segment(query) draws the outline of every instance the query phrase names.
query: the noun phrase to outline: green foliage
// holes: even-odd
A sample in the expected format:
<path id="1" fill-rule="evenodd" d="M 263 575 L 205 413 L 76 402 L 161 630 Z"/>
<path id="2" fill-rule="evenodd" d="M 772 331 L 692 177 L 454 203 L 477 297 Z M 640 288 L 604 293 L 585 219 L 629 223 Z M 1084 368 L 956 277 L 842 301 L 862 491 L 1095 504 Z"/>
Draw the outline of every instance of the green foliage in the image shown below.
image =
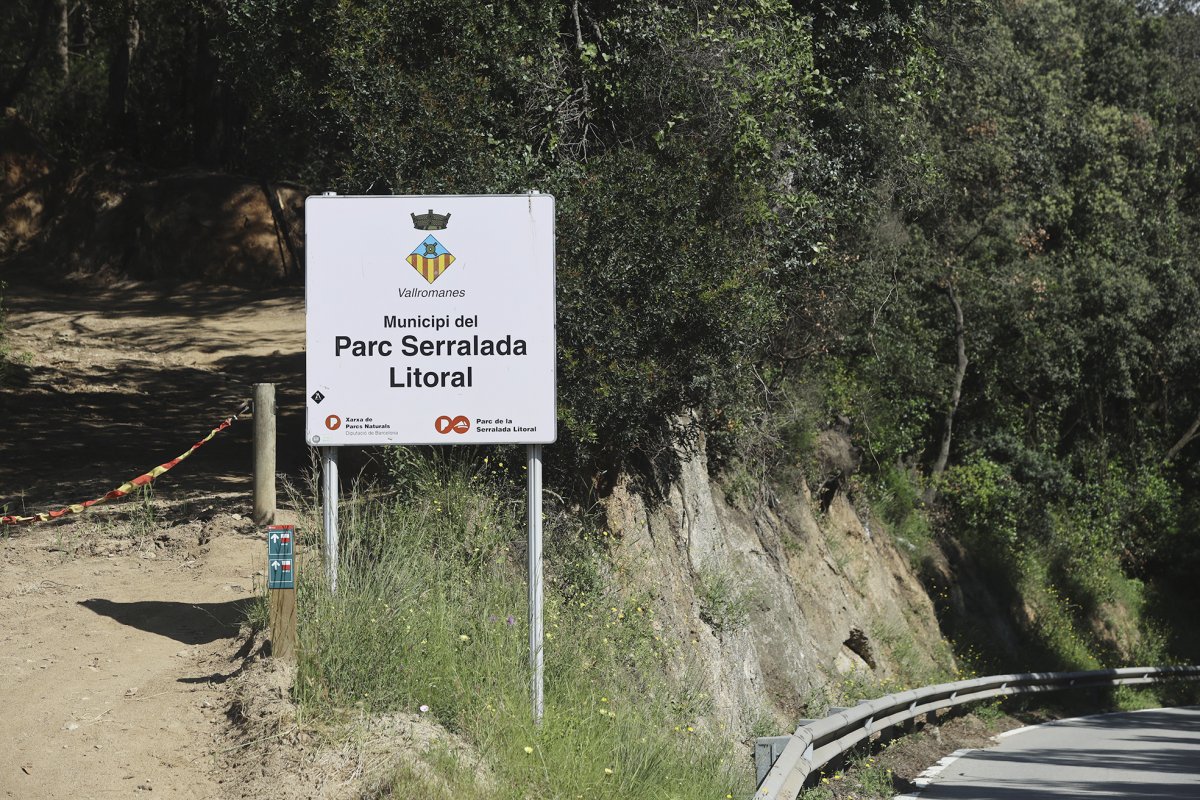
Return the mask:
<path id="1" fill-rule="evenodd" d="M 1167 642 L 1148 610 L 1145 582 L 1128 573 L 1138 572 L 1131 548 L 1137 540 L 1136 531 L 1144 506 L 1134 494 L 1138 482 L 1114 464 L 1082 481 L 1072 481 L 1066 495 L 1054 496 L 1018 482 L 1011 472 L 993 462 L 978 458 L 947 471 L 943 494 L 950 514 L 948 525 L 970 548 L 977 563 L 997 586 L 1004 586 L 1025 611 L 1017 620 L 1026 635 L 1021 652 L 1008 652 L 985 634 L 974 633 L 968 638 L 978 650 L 975 665 L 985 671 L 1004 670 L 1032 662 L 1064 669 L 1090 669 L 1108 665 L 1160 663 L 1167 657 Z M 1154 508 L 1153 492 L 1144 496 Z"/>
<path id="2" fill-rule="evenodd" d="M 864 756 L 855 764 L 851 765 L 852 772 L 851 777 L 856 780 L 862 792 L 869 796 L 884 797 L 894 793 L 896 788 L 891 769 L 876 763 L 874 758 L 870 756 Z"/>
<path id="3" fill-rule="evenodd" d="M 865 800 L 886 800 L 894 796 L 897 789 L 897 781 L 893 780 L 892 769 L 881 764 L 874 755 L 860 753 L 852 752 L 842 767 L 836 768 L 828 767 L 818 773 L 813 787 L 802 791 L 799 797 L 803 800 L 839 800 L 843 798 L 861 798 Z"/>
<path id="4" fill-rule="evenodd" d="M 987 701 L 976 704 L 972 709 L 971 713 L 988 724 L 996 723 L 1006 715 L 1003 706 L 1003 699 L 998 700 Z"/>
<path id="5" fill-rule="evenodd" d="M 678 415 L 688 408 L 719 424 L 739 417 L 753 376 L 744 354 L 754 352 L 778 312 L 763 284 L 767 257 L 762 246 L 727 228 L 710 208 L 721 200 L 710 189 L 719 179 L 700 162 L 621 149 L 599 156 L 590 164 L 591 179 L 562 200 L 560 214 L 574 221 L 572 235 L 559 243 L 559 310 L 566 321 L 559 334 L 561 412 L 573 446 L 580 450 L 584 463 L 614 463 L 630 452 L 651 463 L 670 446 Z"/>
<path id="6" fill-rule="evenodd" d="M 985 458 L 976 458 L 966 463 L 952 467 L 944 476 L 942 490 L 947 503 L 951 506 L 958 533 L 967 537 L 973 537 L 984 544 L 1014 545 L 1019 538 L 1022 501 L 1021 489 L 1005 466 Z"/>
<path id="7" fill-rule="evenodd" d="M 1033 613 L 1025 628 L 1031 650 L 1007 663 L 1105 664 L 1164 658 L 1164 642 L 1146 613 L 1144 581 L 1171 572 L 1169 555 L 1195 559 L 1181 465 L 1162 463 L 1163 455 L 1195 418 L 1196 363 L 1179 349 L 1197 334 L 1180 309 L 1197 298 L 1196 115 L 1179 98 L 1196 96 L 1196 71 L 1183 69 L 1198 42 L 1195 11 L 1174 7 L 1151 11 L 1113 0 L 1082 3 L 967 4 L 918 26 L 937 68 L 924 72 L 929 91 L 909 94 L 905 103 L 848 100 L 857 122 L 861 177 L 873 189 L 839 243 L 840 258 L 820 263 L 829 284 L 842 287 L 835 370 L 823 363 L 830 398 L 854 424 L 854 437 L 871 455 L 879 507 L 897 530 L 914 518 L 895 477 L 931 462 L 947 413 L 955 361 L 953 316 L 944 289 L 951 284 L 962 302 L 969 364 L 954 422 L 950 467 L 937 483 L 947 533 L 960 538 L 996 587 L 1018 587 L 1004 602 L 1023 603 Z"/>
<path id="8" fill-rule="evenodd" d="M 437 4 L 384 0 L 349 5 L 325 0 L 299 4 L 239 0 L 228 4 L 229 35 L 222 40 L 223 56 L 232 81 L 259 102 L 252 108 L 244 157 L 322 185 L 353 193 L 507 191 L 527 187 L 533 155 L 527 131 L 541 127 L 566 88 L 559 75 L 562 53 L 555 43 L 559 22 L 558 7 L 547 3 L 526 4 L 454 2 Z"/>
<path id="9" fill-rule="evenodd" d="M 776 488 L 791 486 L 816 471 L 818 432 L 828 418 L 821 397 L 824 389 L 814 381 L 779 380 L 774 388 L 769 388 L 776 376 L 769 374 L 759 376 L 763 382 L 759 388 L 763 393 L 758 406 L 739 420 L 729 420 L 722 430 L 711 431 L 706 444 L 711 472 L 720 473 L 728 501 L 749 510 L 757 510 L 765 503 L 769 504 Z"/>

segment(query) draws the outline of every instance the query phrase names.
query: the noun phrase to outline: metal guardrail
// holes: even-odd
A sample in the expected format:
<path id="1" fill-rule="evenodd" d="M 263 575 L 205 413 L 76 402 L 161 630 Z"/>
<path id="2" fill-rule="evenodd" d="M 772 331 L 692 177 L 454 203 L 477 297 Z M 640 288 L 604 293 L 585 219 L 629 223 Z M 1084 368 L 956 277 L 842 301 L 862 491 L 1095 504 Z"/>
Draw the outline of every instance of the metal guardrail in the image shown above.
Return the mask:
<path id="1" fill-rule="evenodd" d="M 1031 673 L 991 676 L 919 688 L 861 702 L 854 707 L 833 709 L 824 719 L 802 721 L 792 736 L 758 738 L 755 755 L 760 779 L 755 800 L 796 800 L 809 775 L 876 734 L 942 709 L 1001 696 L 1078 688 L 1101 688 L 1122 685 L 1155 683 L 1170 680 L 1200 680 L 1200 666 L 1168 667 L 1125 668 L 1063 673 Z"/>

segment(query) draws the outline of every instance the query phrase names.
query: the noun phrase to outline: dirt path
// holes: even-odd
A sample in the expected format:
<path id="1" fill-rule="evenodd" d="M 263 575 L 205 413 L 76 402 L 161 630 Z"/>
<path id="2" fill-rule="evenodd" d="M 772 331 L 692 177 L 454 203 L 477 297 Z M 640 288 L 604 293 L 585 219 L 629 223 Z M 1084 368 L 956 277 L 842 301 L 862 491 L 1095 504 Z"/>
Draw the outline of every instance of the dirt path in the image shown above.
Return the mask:
<path id="1" fill-rule="evenodd" d="M 237 630 L 266 558 L 260 532 L 248 521 L 250 425 L 241 424 L 219 437 L 158 482 L 152 500 L 127 500 L 58 522 L 0 531 L 0 797 L 29 799 L 140 797 L 216 798 L 231 796 L 233 787 L 222 786 L 217 754 L 226 745 L 227 680 L 239 667 Z M 300 443 L 304 308 L 298 290 L 252 295 L 182 289 L 167 295 L 135 286 L 88 296 L 65 295 L 24 287 L 9 287 L 4 298 L 17 370 L 0 394 L 0 502 L 19 514 L 92 498 L 186 449 L 247 396 L 253 381 L 280 383 L 280 470 L 293 472 L 306 456 Z"/>
<path id="2" fill-rule="evenodd" d="M 263 551 L 256 530 L 221 516 L 207 523 L 191 523 L 156 531 L 154 537 L 140 542 L 90 533 L 80 542 L 73 531 L 47 530 L 8 540 L 0 556 L 0 733 L 0 798 L 101 798 L 155 795 L 176 798 L 218 798 L 222 793 L 212 773 L 212 753 L 219 744 L 223 709 L 222 684 L 237 665 L 232 659 L 243 604 L 251 595 Z"/>
<path id="3" fill-rule="evenodd" d="M 185 450 L 250 396 L 253 382 L 278 383 L 279 470 L 292 473 L 308 461 L 302 440 L 304 318 L 302 293 L 298 288 L 262 293 L 183 286 L 166 293 L 152 288 L 127 287 L 85 294 L 63 294 L 25 286 L 10 286 L 5 293 L 11 351 L 16 365 L 0 393 L 0 502 L 18 512 L 56 503 L 78 502 L 98 495 Z M 170 493 L 178 486 L 184 494 L 250 490 L 250 426 L 239 424 L 205 446 L 205 450 L 159 481 L 158 490 Z"/>

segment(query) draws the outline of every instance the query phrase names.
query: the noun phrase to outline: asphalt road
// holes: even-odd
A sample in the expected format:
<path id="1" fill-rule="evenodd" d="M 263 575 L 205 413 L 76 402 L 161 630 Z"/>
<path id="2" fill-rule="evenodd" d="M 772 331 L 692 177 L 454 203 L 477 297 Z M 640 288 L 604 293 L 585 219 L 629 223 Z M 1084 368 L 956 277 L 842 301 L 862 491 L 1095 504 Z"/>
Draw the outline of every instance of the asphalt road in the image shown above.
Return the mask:
<path id="1" fill-rule="evenodd" d="M 1112 714 L 1062 721 L 1006 735 L 995 748 L 970 752 L 949 764 L 919 793 L 921 800 L 1075 800 L 1082 798 L 1130 798 L 1134 800 L 1200 800 L 1200 706 Z"/>

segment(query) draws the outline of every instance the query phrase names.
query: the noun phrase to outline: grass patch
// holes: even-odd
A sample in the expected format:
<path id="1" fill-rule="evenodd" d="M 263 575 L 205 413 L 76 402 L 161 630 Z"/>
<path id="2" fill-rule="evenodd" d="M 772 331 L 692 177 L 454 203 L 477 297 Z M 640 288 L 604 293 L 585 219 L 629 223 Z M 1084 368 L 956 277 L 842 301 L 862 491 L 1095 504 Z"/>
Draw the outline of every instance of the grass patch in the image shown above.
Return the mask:
<path id="1" fill-rule="evenodd" d="M 1161 707 L 1163 703 L 1159 692 L 1147 687 L 1127 686 L 1116 686 L 1112 692 L 1113 705 L 1115 709 L 1123 711 L 1134 711 Z"/>
<path id="2" fill-rule="evenodd" d="M 840 800 L 844 798 L 892 798 L 895 794 L 895 784 L 891 768 L 881 764 L 875 755 L 857 753 L 851 755 L 843 769 L 834 769 L 827 772 L 822 771 L 816 779 L 816 785 L 802 792 L 800 796 L 804 800 Z"/>
<path id="3" fill-rule="evenodd" d="M 162 513 L 155 500 L 153 485 L 146 484 L 133 491 L 131 498 L 132 502 L 129 514 L 129 526 L 130 536 L 136 541 L 140 542 L 153 538 L 163 523 Z"/>
<path id="4" fill-rule="evenodd" d="M 474 767 L 443 745 L 432 748 L 415 764 L 404 764 L 396 768 L 387 786 L 383 788 L 381 797 L 398 798 L 422 798 L 426 800 L 474 800 L 487 797 L 489 790 L 480 779 Z"/>
<path id="5" fill-rule="evenodd" d="M 254 632 L 266 630 L 270 627 L 270 610 L 267 590 L 263 588 L 247 601 L 244 607 L 244 623 Z"/>
<path id="6" fill-rule="evenodd" d="M 699 616 L 716 632 L 733 632 L 743 629 L 748 622 L 753 598 L 752 594 L 739 585 L 735 577 L 726 569 L 714 567 L 701 570 L 698 576 L 699 606 Z"/>
<path id="7" fill-rule="evenodd" d="M 496 781 L 488 796 L 499 798 L 675 798 L 739 796 L 751 791 L 749 770 L 732 768 L 732 745 L 713 732 L 687 688 L 673 686 L 664 673 L 678 647 L 654 631 L 654 609 L 644 600 L 618 600 L 593 577 L 606 569 L 602 534 L 547 529 L 547 540 L 559 534 L 581 537 L 580 546 L 555 548 L 573 563 L 549 565 L 545 608 L 545 717 L 540 728 L 531 724 L 522 511 L 509 476 L 488 466 L 405 456 L 406 482 L 398 494 L 371 497 L 361 492 L 344 504 L 340 530 L 342 553 L 338 595 L 328 593 L 318 569 L 302 570 L 298 595 L 300 656 L 296 692 L 302 705 L 321 714 L 338 714 L 351 707 L 371 712 L 404 711 L 427 714 L 474 745 Z M 392 796 L 409 796 L 415 785 L 432 785 L 426 776 L 401 770 L 391 790 Z M 439 786 L 463 786 L 451 773 Z M 479 787 L 455 796 L 478 797 Z"/>
<path id="8" fill-rule="evenodd" d="M 992 724 L 997 722 L 1005 717 L 1006 713 L 1003 707 L 1003 699 L 995 699 L 987 701 L 983 701 L 977 704 L 972 709 L 970 712 L 987 724 Z"/>
<path id="9" fill-rule="evenodd" d="M 919 509 L 921 490 L 917 477 L 910 471 L 895 465 L 884 465 L 868 486 L 868 494 L 873 504 L 890 527 L 893 537 L 913 563 L 918 563 L 921 558 L 927 554 L 932 545 L 932 532 L 927 516 Z"/>
<path id="10" fill-rule="evenodd" d="M 951 672 L 945 665 L 953 664 L 953 657 L 948 644 L 941 640 L 925 644 L 931 653 L 927 656 L 916 640 L 913 630 L 906 625 L 902 618 L 898 617 L 890 620 L 880 620 L 871 626 L 871 638 L 886 657 L 887 663 L 891 664 L 898 680 L 909 687 L 914 687 L 958 679 L 961 675 Z"/>

